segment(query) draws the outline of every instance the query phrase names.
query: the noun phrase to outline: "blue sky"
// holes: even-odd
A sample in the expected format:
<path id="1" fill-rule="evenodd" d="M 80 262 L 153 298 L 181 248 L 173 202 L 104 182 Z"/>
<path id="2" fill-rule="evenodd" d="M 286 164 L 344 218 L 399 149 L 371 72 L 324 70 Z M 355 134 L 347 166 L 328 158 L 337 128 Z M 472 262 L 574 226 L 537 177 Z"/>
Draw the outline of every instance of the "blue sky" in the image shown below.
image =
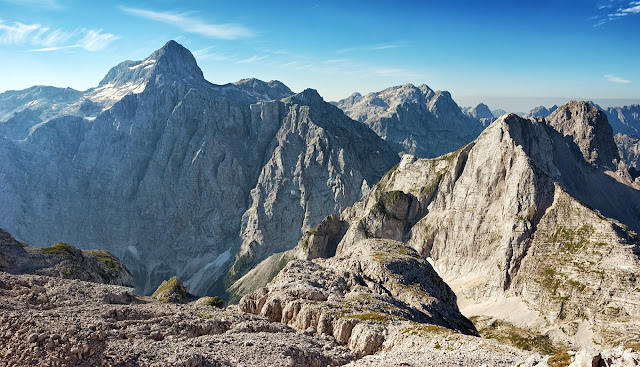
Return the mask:
<path id="1" fill-rule="evenodd" d="M 334 1 L 312 0 L 282 1 L 156 1 L 0 0 L 0 91 L 25 88 L 38 84 L 86 89 L 96 85 L 111 67 L 124 60 L 141 60 L 172 38 L 193 52 L 207 79 L 214 83 L 222 84 L 248 77 L 282 81 L 295 91 L 315 87 L 326 100 L 337 100 L 355 92 L 366 93 L 405 83 L 426 84 L 432 88 L 450 91 L 461 106 L 486 101 L 490 107 L 524 111 L 540 104 L 562 103 L 569 98 L 591 99 L 603 105 L 619 105 L 640 102 L 640 0 L 632 0 L 392 1 Z"/>

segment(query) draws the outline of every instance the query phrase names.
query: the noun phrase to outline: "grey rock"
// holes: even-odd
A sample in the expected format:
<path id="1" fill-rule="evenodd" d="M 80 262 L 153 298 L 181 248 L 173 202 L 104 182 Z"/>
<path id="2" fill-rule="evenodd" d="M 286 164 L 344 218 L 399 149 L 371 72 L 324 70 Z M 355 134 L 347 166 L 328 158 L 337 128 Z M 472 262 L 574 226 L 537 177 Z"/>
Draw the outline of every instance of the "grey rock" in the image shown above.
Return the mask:
<path id="1" fill-rule="evenodd" d="M 608 122 L 605 114 L 595 106 L 584 102 L 571 101 L 551 113 L 546 120 L 549 125 L 566 136 L 570 136 L 578 147 L 586 161 L 593 164 L 607 167 L 611 167 L 614 160 L 618 162 L 619 158 L 618 150 L 613 138 L 613 130 Z"/>
<path id="2" fill-rule="evenodd" d="M 186 303 L 192 301 L 197 298 L 189 292 L 187 288 L 184 285 L 181 280 L 174 276 L 171 279 L 163 281 L 157 289 L 152 295 L 153 298 L 166 303 Z"/>
<path id="3" fill-rule="evenodd" d="M 536 107 L 524 116 L 525 117 L 529 118 L 530 117 L 546 117 L 553 113 L 558 107 L 559 106 L 555 105 L 547 109 L 546 107 L 542 106 L 540 106 Z"/>
<path id="4" fill-rule="evenodd" d="M 457 149 L 475 139 L 483 129 L 482 124 L 464 114 L 447 91 L 434 91 L 424 84 L 417 87 L 410 84 L 406 84 L 363 96 L 358 93 L 336 103 L 349 117 L 366 124 L 393 147 L 398 153 L 409 153 L 421 157 L 435 157 Z"/>
<path id="5" fill-rule="evenodd" d="M 631 104 L 633 105 L 618 107 L 610 107 L 602 110 L 607 114 L 608 120 L 612 127 L 615 133 L 623 133 L 623 134 L 640 136 L 640 104 Z"/>
<path id="6" fill-rule="evenodd" d="M 639 162 L 640 160 L 640 140 L 635 136 L 631 136 L 620 133 L 614 134 L 614 138 L 616 145 L 617 145 L 621 160 L 625 162 L 629 167 L 640 168 Z"/>
<path id="7" fill-rule="evenodd" d="M 16 274 L 36 274 L 108 284 L 127 286 L 133 286 L 133 277 L 128 269 L 121 260 L 104 250 L 81 250 L 65 243 L 59 242 L 47 247 L 36 247 L 18 242 L 8 233 L 0 228 L 0 271 Z M 37 287 L 33 290 L 43 293 L 43 289 Z"/>
<path id="8" fill-rule="evenodd" d="M 282 322 L 302 331 L 312 327 L 319 333 L 334 336 L 339 343 L 347 345 L 359 356 L 376 353 L 385 341 L 390 322 L 396 321 L 410 325 L 406 320 L 472 335 L 476 334 L 473 324 L 458 312 L 455 295 L 436 273 L 428 262 L 420 257 L 415 251 L 395 241 L 389 240 L 363 240 L 353 244 L 329 259 L 290 262 L 266 287 L 242 298 L 239 304 L 240 310 L 265 316 L 271 321 Z"/>
<path id="9" fill-rule="evenodd" d="M 492 112 L 486 104 L 482 103 L 481 103 L 476 106 L 465 110 L 464 109 L 465 114 L 477 120 L 486 119 L 490 119 L 490 120 L 494 118 L 494 116 Z"/>
<path id="10" fill-rule="evenodd" d="M 487 128 L 475 141 L 455 152 L 431 160 L 405 156 L 398 167 L 388 172 L 367 197 L 342 213 L 341 219 L 349 222 L 350 226 L 338 247 L 338 253 L 366 238 L 386 238 L 403 242 L 431 260 L 440 275 L 457 289 L 459 296 L 477 303 L 498 302 L 509 297 L 519 298 L 540 316 L 528 326 L 543 325 L 558 332 L 557 338 L 580 345 L 595 342 L 610 346 L 640 336 L 640 330 L 634 322 L 638 316 L 637 280 L 634 274 L 640 271 L 639 244 L 635 231 L 640 230 L 640 194 L 625 177 L 603 165 L 615 157 L 613 138 L 605 116 L 586 102 L 574 102 L 561 107 L 550 120 L 521 118 L 513 114 L 503 116 Z M 593 334 L 583 339 L 583 328 Z"/>
<path id="11" fill-rule="evenodd" d="M 123 260 L 132 271 L 138 291 L 149 295 L 163 280 L 177 274 L 195 294 L 218 294 L 226 288 L 221 279 L 241 251 L 253 259 L 244 265 L 255 264 L 275 252 L 293 249 L 301 235 L 318 224 L 324 217 L 358 201 L 370 183 L 375 182 L 399 159 L 385 143 L 365 126 L 348 118 L 338 109 L 324 102 L 314 90 L 294 95 L 283 83 L 247 79 L 224 85 L 207 83 L 189 51 L 172 41 L 143 61 L 126 61 L 110 70 L 98 87 L 79 93 L 44 88 L 1 94 L 0 99 L 12 102 L 0 112 L 9 115 L 39 98 L 22 120 L 28 135 L 0 137 L 0 198 L 3 203 L 0 225 L 22 241 L 41 246 L 62 240 L 85 249 L 105 248 Z M 237 265 L 233 274 L 241 276 L 247 269 Z"/>

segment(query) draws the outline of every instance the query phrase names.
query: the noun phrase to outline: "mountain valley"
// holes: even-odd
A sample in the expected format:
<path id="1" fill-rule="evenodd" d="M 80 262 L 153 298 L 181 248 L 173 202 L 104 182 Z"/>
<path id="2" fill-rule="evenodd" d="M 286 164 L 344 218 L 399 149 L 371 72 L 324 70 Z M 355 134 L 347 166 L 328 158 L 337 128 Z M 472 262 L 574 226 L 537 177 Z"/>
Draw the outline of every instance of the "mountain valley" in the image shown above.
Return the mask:
<path id="1" fill-rule="evenodd" d="M 494 366 L 640 366 L 640 174 L 637 169 L 640 156 L 638 105 L 603 109 L 591 102 L 573 101 L 547 109 L 541 105 L 523 116 L 490 109 L 486 104 L 461 109 L 449 92 L 406 84 L 329 103 L 313 88 L 296 93 L 280 82 L 252 78 L 217 86 L 206 80 L 192 53 L 173 40 L 141 61 L 125 61 L 110 69 L 97 87 L 82 91 L 42 86 L 0 93 L 0 310 L 1 366 L 44 364 L 60 366 L 112 365 L 259 366 L 489 365 Z"/>

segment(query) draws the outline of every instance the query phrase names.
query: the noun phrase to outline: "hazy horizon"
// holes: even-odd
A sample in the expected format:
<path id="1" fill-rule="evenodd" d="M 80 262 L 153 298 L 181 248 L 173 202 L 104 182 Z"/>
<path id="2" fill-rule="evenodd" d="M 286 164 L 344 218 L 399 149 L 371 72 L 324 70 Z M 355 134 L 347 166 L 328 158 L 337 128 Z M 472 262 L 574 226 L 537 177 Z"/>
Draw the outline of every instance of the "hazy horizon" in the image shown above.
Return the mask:
<path id="1" fill-rule="evenodd" d="M 407 83 L 428 85 L 435 90 L 448 90 L 460 106 L 473 106 L 482 101 L 492 109 L 525 112 L 539 105 L 561 104 L 570 99 L 592 100 L 604 107 L 640 102 L 637 36 L 640 32 L 640 0 L 568 0 L 560 3 L 547 1 L 499 1 L 479 3 L 459 0 L 443 3 L 364 1 L 343 2 L 311 0 L 272 3 L 236 2 L 213 3 L 197 1 L 181 3 L 170 0 L 155 2 L 88 3 L 77 0 L 0 0 L 0 67 L 4 71 L 0 91 L 24 89 L 36 85 L 46 85 L 84 90 L 96 86 L 110 68 L 125 60 L 142 60 L 172 38 L 192 51 L 207 80 L 219 85 L 251 77 L 267 80 L 280 80 L 296 92 L 313 87 L 328 101 L 340 100 L 355 92 L 364 94 Z"/>

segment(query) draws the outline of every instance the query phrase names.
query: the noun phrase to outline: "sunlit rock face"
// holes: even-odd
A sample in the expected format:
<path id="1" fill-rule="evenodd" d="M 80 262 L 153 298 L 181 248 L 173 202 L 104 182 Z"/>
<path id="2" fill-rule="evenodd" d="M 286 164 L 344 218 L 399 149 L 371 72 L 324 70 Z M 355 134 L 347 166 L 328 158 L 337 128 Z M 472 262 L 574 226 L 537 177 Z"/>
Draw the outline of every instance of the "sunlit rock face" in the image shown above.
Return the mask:
<path id="1" fill-rule="evenodd" d="M 408 153 L 423 158 L 432 158 L 456 150 L 476 138 L 483 129 L 483 125 L 475 118 L 465 115 L 452 98 L 449 92 L 443 91 L 434 91 L 424 84 L 417 87 L 411 84 L 388 88 L 380 92 L 371 93 L 364 96 L 357 93 L 336 103 L 349 117 L 366 124 L 388 143 L 399 153 Z"/>

